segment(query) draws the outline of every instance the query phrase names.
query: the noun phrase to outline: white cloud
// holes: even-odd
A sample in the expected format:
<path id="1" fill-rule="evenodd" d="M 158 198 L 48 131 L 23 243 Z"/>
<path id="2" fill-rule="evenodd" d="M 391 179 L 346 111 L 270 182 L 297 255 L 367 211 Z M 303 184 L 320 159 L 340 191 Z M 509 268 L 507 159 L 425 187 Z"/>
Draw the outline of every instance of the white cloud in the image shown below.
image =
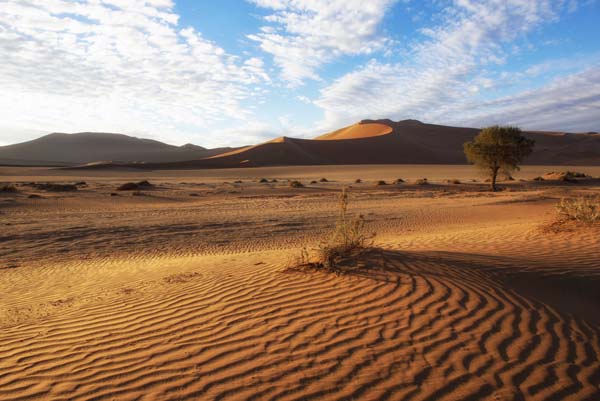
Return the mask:
<path id="1" fill-rule="evenodd" d="M 0 116 L 5 126 L 24 132 L 97 130 L 145 134 L 181 143 L 211 124 L 230 119 L 246 120 L 250 113 L 239 104 L 259 91 L 257 87 L 269 79 L 259 58 L 240 59 L 227 53 L 217 45 L 207 40 L 193 28 L 180 28 L 171 0 L 87 0 L 76 2 L 61 0 L 46 0 L 39 2 L 9 0 L 3 2 L 0 11 Z M 184 131 L 184 137 L 170 135 Z"/>
<path id="2" fill-rule="evenodd" d="M 275 63 L 281 68 L 282 78 L 293 86 L 299 85 L 306 79 L 319 79 L 317 69 L 322 65 L 332 61 L 343 55 L 369 54 L 384 49 L 390 40 L 378 34 L 378 26 L 390 4 L 396 0 L 372 0 L 367 2 L 360 0 L 247 0 L 260 7 L 271 9 L 274 13 L 265 18 L 270 25 L 261 28 L 261 32 L 247 36 L 252 40 L 258 42 L 262 50 L 273 55 Z"/>
<path id="3" fill-rule="evenodd" d="M 488 1 L 456 0 L 452 6 L 447 8 L 438 27 L 422 31 L 429 38 L 413 46 L 410 52 L 410 62 L 403 64 L 382 63 L 374 59 L 360 68 L 343 76 L 321 91 L 320 98 L 314 102 L 325 111 L 325 120 L 319 125 L 322 129 L 331 128 L 356 121 L 363 118 L 416 118 L 431 122 L 450 123 L 461 121 L 480 122 L 489 121 L 491 116 L 486 111 L 491 112 L 494 107 L 499 110 L 502 105 L 489 103 L 479 111 L 481 118 L 468 118 L 478 103 L 479 93 L 491 89 L 498 77 L 492 80 L 486 74 L 487 67 L 502 65 L 510 58 L 512 45 L 516 39 L 549 21 L 556 20 L 564 6 L 563 1 L 537 0 L 492 0 Z M 542 100 L 531 93 L 528 98 L 515 96 L 514 101 L 527 99 L 531 102 Z M 568 108 L 568 103 L 562 102 L 559 96 L 549 100 Z M 524 102 L 520 107 L 525 110 L 531 105 Z M 570 112 L 581 112 L 582 106 L 580 102 L 577 109 Z M 529 125 L 532 119 L 519 118 Z M 586 108 L 584 119 L 591 111 Z M 543 71 L 547 66 L 540 66 L 538 70 Z M 504 81 L 512 79 L 508 73 Z"/>

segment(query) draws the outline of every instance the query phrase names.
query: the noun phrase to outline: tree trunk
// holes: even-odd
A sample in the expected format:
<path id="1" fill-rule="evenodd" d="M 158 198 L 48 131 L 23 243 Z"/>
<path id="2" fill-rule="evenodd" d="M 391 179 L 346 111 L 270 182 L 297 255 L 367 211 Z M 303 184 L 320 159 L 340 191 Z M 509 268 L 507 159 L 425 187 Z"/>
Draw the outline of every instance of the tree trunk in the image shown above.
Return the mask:
<path id="1" fill-rule="evenodd" d="M 491 184 L 491 188 L 493 192 L 495 192 L 497 188 L 496 187 L 496 183 L 498 172 L 499 169 L 493 169 L 492 171 Z"/>

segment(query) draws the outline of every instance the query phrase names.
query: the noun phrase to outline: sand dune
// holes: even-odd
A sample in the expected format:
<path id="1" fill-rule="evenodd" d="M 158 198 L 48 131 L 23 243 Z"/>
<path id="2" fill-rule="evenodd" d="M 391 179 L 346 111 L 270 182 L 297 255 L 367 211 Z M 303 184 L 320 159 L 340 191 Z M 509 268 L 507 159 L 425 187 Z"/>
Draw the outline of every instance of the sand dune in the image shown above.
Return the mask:
<path id="1" fill-rule="evenodd" d="M 600 398 L 600 320 L 596 312 L 600 303 L 600 233 L 593 227 L 557 233 L 544 233 L 539 227 L 551 218 L 553 205 L 560 196 L 598 192 L 597 181 L 569 183 L 508 183 L 506 191 L 490 195 L 479 183 L 446 186 L 437 182 L 425 188 L 412 185 L 380 187 L 367 183 L 351 188 L 351 211 L 367 216 L 368 228 L 378 232 L 377 249 L 357 261 L 361 266 L 343 275 L 287 269 L 301 245 L 314 244 L 329 228 L 336 211 L 336 192 L 356 177 L 340 167 L 335 181 L 292 190 L 285 182 L 260 184 L 256 177 L 235 183 L 239 173 L 229 169 L 217 177 L 152 176 L 155 187 L 144 196 L 109 197 L 109 193 L 130 174 L 87 177 L 88 186 L 73 194 L 44 194 L 47 198 L 28 200 L 28 188 L 19 186 L 20 194 L 1 195 L 0 212 L 11 230 L 0 239 L 1 259 L 19 265 L 0 270 L 0 399 L 103 400 L 157 399 L 164 400 L 513 400 L 595 400 Z M 288 174 L 306 182 L 303 168 L 288 168 Z"/>
<path id="2" fill-rule="evenodd" d="M 150 163 L 139 167 L 156 169 L 257 167 L 262 166 L 307 165 L 397 164 L 466 164 L 462 145 L 476 136 L 480 129 L 455 127 L 421 123 L 416 120 L 406 120 L 395 122 L 388 120 L 364 120 L 359 123 L 319 136 L 313 140 L 283 137 L 260 144 L 217 155 L 206 159 L 162 164 Z M 549 132 L 526 132 L 525 135 L 537 141 L 533 154 L 524 162 L 527 164 L 600 165 L 600 134 L 572 134 Z"/>
<path id="3" fill-rule="evenodd" d="M 179 147 L 166 144 L 155 140 L 143 139 L 117 134 L 85 132 L 87 133 L 67 134 L 55 133 L 27 142 L 0 147 L 0 164 L 17 165 L 66 165 L 90 163 L 102 161 L 109 162 L 170 162 L 205 158 L 228 150 L 228 148 L 212 149 L 206 149 L 199 146 L 189 144 Z"/>

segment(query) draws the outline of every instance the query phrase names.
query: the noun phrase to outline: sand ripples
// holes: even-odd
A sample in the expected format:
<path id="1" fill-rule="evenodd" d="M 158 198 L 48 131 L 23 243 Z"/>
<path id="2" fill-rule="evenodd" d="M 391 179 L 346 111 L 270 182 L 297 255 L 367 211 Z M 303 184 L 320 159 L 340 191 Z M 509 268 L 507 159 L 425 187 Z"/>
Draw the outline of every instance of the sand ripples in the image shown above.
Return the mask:
<path id="1" fill-rule="evenodd" d="M 494 258 L 481 257 L 474 262 L 463 254 L 402 253 L 390 251 L 371 255 L 369 263 L 378 268 L 341 277 L 319 273 L 282 272 L 279 266 L 264 263 L 251 269 L 228 265 L 219 275 L 201 274 L 170 275 L 163 282 L 163 290 L 153 296 L 131 297 L 83 309 L 77 315 L 57 316 L 34 326 L 6 327 L 0 337 L 0 398 L 16 400 L 35 399 L 153 399 L 328 400 L 375 399 L 430 400 L 525 399 L 529 400 L 596 399 L 600 396 L 600 326 L 515 290 L 505 289 L 502 265 Z"/>

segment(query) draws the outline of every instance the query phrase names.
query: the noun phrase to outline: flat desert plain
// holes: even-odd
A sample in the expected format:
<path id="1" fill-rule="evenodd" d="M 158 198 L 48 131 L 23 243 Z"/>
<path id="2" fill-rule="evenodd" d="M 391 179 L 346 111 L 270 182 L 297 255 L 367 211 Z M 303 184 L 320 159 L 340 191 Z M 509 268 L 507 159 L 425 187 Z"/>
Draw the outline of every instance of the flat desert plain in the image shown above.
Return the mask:
<path id="1" fill-rule="evenodd" d="M 554 205 L 563 197 L 600 194 L 600 179 L 586 179 L 576 183 L 531 180 L 549 171 L 574 170 L 600 177 L 600 167 L 525 166 L 511 182 L 501 182 L 501 191 L 492 193 L 472 166 L 348 166 L 169 171 L 110 170 L 63 170 L 43 168 L 0 168 L 1 182 L 15 182 L 17 192 L 0 193 L 0 400 L 580 400 L 600 400 L 600 229 L 596 226 L 569 226 L 554 230 L 550 224 L 555 217 Z M 304 246 L 310 251 L 332 231 L 338 211 L 338 195 L 342 187 L 349 187 L 349 213 L 364 215 L 367 230 L 376 234 L 372 249 L 339 274 L 313 269 L 293 269 Z M 52 182 L 71 184 L 81 181 L 76 191 L 55 192 L 30 184 Z M 117 191 L 121 184 L 146 180 L 152 184 L 132 191 Z M 306 187 L 292 189 L 286 180 L 301 180 Z M 413 180 L 425 177 L 430 184 L 416 185 Z M 381 179 L 391 185 L 375 185 Z"/>

